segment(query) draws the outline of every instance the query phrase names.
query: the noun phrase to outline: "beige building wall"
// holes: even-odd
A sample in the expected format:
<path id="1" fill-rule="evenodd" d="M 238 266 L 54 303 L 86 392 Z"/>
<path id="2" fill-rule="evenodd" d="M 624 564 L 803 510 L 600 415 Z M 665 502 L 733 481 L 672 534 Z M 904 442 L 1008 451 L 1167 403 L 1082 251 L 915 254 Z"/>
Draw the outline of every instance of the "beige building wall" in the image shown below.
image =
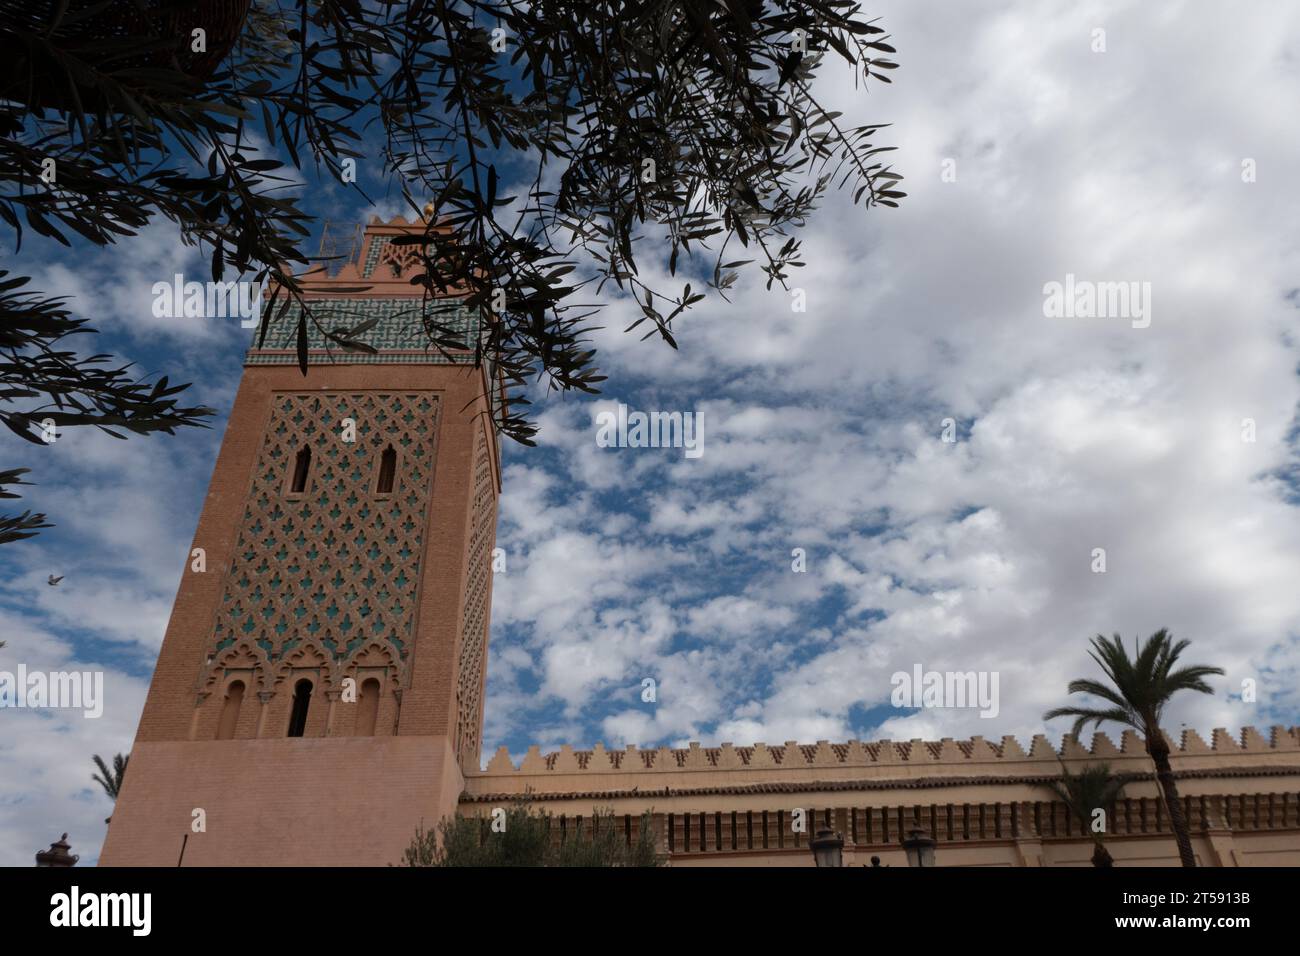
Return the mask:
<path id="1" fill-rule="evenodd" d="M 1089 866 L 1094 844 L 1043 784 L 1059 775 L 1062 760 L 1072 771 L 1104 759 L 1117 774 L 1135 774 L 1108 822 L 1107 847 L 1119 866 L 1179 866 L 1166 811 L 1141 739 L 1127 731 L 1118 744 L 1098 733 L 1087 750 L 1067 736 L 1059 753 L 1040 735 L 1025 748 L 1014 738 L 866 743 L 862 742 L 706 747 L 576 751 L 567 746 L 545 756 L 532 747 L 517 767 L 502 749 L 483 772 L 468 773 L 459 812 L 473 816 L 521 800 L 548 811 L 571 827 L 597 809 L 612 811 L 628 833 L 635 833 L 642 813 L 651 812 L 660 848 L 675 866 L 812 866 L 808 838 L 822 824 L 845 836 L 845 865 L 869 865 L 873 855 L 884 865 L 906 866 L 900 835 L 915 819 L 938 841 L 937 862 L 944 866 Z M 1300 865 L 1300 735 L 1296 728 L 1273 727 L 1266 735 L 1248 727 L 1237 737 L 1216 729 L 1209 745 L 1191 730 L 1174 746 L 1171 759 L 1199 863 L 1209 866 Z M 803 811 L 806 831 L 794 832 L 796 810 Z"/>

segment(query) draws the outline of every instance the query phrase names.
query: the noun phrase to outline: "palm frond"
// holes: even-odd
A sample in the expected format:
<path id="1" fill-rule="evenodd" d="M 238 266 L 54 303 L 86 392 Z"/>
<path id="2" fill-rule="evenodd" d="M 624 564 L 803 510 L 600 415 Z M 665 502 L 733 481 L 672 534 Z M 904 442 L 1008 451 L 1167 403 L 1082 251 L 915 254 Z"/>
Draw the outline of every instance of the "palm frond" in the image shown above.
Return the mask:
<path id="1" fill-rule="evenodd" d="M 111 771 L 101 756 L 97 754 L 92 757 L 93 762 L 98 769 L 100 773 L 92 775 L 92 781 L 99 783 L 109 797 L 115 801 L 118 797 L 129 759 L 129 755 L 118 753 L 113 757 L 113 767 Z"/>
<path id="2" fill-rule="evenodd" d="M 1213 689 L 1202 679 L 1209 676 L 1224 676 L 1226 672 L 1222 668 L 1199 665 L 1194 665 L 1168 674 L 1164 679 L 1164 683 L 1169 689 L 1171 693 L 1175 690 L 1192 690 L 1203 693 L 1213 694 Z"/>
<path id="3" fill-rule="evenodd" d="M 1136 657 L 1134 661 L 1134 672 L 1142 680 L 1149 683 L 1158 672 L 1158 665 L 1169 652 L 1168 645 L 1169 636 L 1167 630 L 1161 629 L 1153 634 L 1145 643 L 1140 642 L 1135 638 Z"/>
<path id="4" fill-rule="evenodd" d="M 1070 694 L 1081 693 L 1096 696 L 1112 704 L 1116 707 L 1127 710 L 1131 707 L 1129 701 L 1117 690 L 1099 681 L 1088 679 L 1077 679 L 1070 682 L 1067 689 Z"/>
<path id="5" fill-rule="evenodd" d="M 1063 707 L 1053 709 L 1044 715 L 1044 720 L 1050 720 L 1059 717 L 1074 717 L 1075 721 L 1070 732 L 1077 737 L 1089 722 L 1093 723 L 1095 727 L 1099 727 L 1101 723 L 1108 721 L 1135 726 L 1131 724 L 1129 712 L 1121 708 L 1102 709 L 1081 707 Z"/>
<path id="6" fill-rule="evenodd" d="M 1063 801 L 1085 830 L 1091 830 L 1093 811 L 1100 809 L 1108 812 L 1132 777 L 1113 774 L 1108 763 L 1089 764 L 1077 774 L 1072 774 L 1062 760 L 1061 765 L 1062 777 L 1043 784 Z M 1099 839 L 1098 834 L 1093 834 L 1093 839 Z"/>
<path id="7" fill-rule="evenodd" d="M 1089 655 L 1102 671 L 1108 682 L 1085 678 L 1072 680 L 1068 685 L 1068 693 L 1089 695 L 1113 706 L 1109 708 L 1087 707 L 1063 707 L 1047 712 L 1044 720 L 1065 716 L 1076 718 L 1072 733 L 1077 734 L 1091 721 L 1096 727 L 1107 720 L 1133 727 L 1146 735 L 1157 732 L 1164 708 L 1175 693 L 1183 690 L 1214 693 L 1203 678 L 1224 675 L 1223 669 L 1206 665 L 1193 665 L 1177 670 L 1171 670 L 1191 642 L 1185 639 L 1175 641 L 1167 629 L 1159 629 L 1144 641 L 1135 638 L 1134 652 L 1131 657 L 1118 633 L 1109 638 L 1099 634 L 1090 639 Z"/>

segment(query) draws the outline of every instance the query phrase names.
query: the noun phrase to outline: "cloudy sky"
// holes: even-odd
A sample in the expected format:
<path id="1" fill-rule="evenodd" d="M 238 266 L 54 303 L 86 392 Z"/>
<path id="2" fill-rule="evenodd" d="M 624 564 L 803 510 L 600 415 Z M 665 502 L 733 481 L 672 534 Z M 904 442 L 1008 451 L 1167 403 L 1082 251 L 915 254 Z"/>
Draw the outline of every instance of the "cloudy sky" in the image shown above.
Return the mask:
<path id="1" fill-rule="evenodd" d="M 1168 728 L 1295 724 L 1300 713 L 1300 515 L 1297 204 L 1300 7 L 1290 4 L 1024 2 L 868 2 L 898 49 L 894 85 L 855 90 L 846 73 L 827 71 L 819 92 L 852 120 L 894 124 L 882 133 L 909 194 L 899 209 L 867 211 L 833 195 L 804 233 L 806 312 L 748 275 L 733 299 L 694 309 L 677 329 L 680 351 L 624 334 L 627 303 L 612 302 L 596 342 L 611 381 L 599 399 L 539 395 L 540 448 L 507 447 L 499 535 L 508 567 L 495 579 L 484 760 L 499 746 L 706 744 L 1051 733 L 1040 714 L 1061 702 L 1068 679 L 1094 673 L 1085 644 L 1097 632 L 1144 636 L 1163 626 L 1193 642 L 1189 657 L 1226 668 L 1213 696 L 1176 703 Z M 111 251 L 64 254 L 35 244 L 0 264 L 34 273 L 36 288 L 68 294 L 104 333 L 102 346 L 152 372 L 194 382 L 193 397 L 220 410 L 213 430 L 125 441 L 72 431 L 46 450 L 9 443 L 4 465 L 34 468 L 24 506 L 51 513 L 58 527 L 0 552 L 0 669 L 103 670 L 109 703 L 98 721 L 60 711 L 0 711 L 0 864 L 22 865 L 66 829 L 85 862 L 95 859 L 111 804 L 91 781 L 91 755 L 128 751 L 235 388 L 248 333 L 232 322 L 152 319 L 148 307 L 151 282 L 203 265 L 162 225 Z M 595 417 L 618 405 L 703 414 L 705 453 L 598 447 Z M 914 669 L 997 673 L 1000 711 L 892 708 L 890 675 Z M 1045 317 L 1045 284 L 1077 281 L 1149 283 L 1148 320 Z M 359 221 L 368 211 L 325 184 L 318 209 Z M 1256 681 L 1257 701 L 1240 700 L 1244 679 Z M 656 681 L 656 702 L 642 701 L 644 679 Z"/>

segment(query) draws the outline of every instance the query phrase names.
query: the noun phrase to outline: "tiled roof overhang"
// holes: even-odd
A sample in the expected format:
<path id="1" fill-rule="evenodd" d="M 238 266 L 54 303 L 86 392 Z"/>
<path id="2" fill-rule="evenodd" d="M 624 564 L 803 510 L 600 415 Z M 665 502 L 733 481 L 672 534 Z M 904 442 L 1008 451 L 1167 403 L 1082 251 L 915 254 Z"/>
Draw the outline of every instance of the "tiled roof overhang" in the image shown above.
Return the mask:
<path id="1" fill-rule="evenodd" d="M 968 786 L 1042 785 L 1060 778 L 1058 774 L 945 777 L 924 777 L 905 779 L 809 781 L 796 781 L 702 787 L 664 787 L 660 788 L 548 792 L 532 790 L 525 792 L 462 793 L 460 803 L 542 802 L 556 800 L 574 800 L 696 796 L 787 794 L 791 793 L 938 789 Z M 1174 771 L 1175 778 L 1184 780 L 1259 777 L 1298 776 L 1300 772 L 1295 767 L 1260 766 L 1250 767 Z M 1134 782 L 1153 781 L 1156 777 L 1151 773 L 1124 775 Z"/>

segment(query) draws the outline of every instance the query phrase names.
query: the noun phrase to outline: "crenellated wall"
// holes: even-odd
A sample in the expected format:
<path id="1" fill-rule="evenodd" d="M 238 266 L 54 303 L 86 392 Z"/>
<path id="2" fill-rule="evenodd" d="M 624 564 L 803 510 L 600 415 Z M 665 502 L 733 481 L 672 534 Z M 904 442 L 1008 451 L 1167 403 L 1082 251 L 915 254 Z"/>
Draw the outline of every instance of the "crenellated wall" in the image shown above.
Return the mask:
<path id="1" fill-rule="evenodd" d="M 730 781 L 737 785 L 775 773 L 779 779 L 912 779 L 922 776 L 954 777 L 977 769 L 1001 775 L 1041 776 L 1055 773 L 1059 758 L 1068 762 L 1108 760 L 1117 772 L 1129 772 L 1129 763 L 1149 764 L 1143 740 L 1132 730 L 1123 733 L 1118 747 L 1106 733 L 1094 734 L 1089 749 L 1067 734 L 1059 751 L 1042 735 L 1035 736 L 1026 749 L 1013 735 L 994 742 L 978 736 L 966 740 L 861 742 L 770 745 L 703 747 L 693 741 L 687 748 L 640 750 L 632 745 L 620 750 L 606 750 L 601 743 L 590 750 L 574 750 L 569 744 L 545 755 L 532 746 L 516 768 L 506 748 L 499 749 L 484 771 L 469 774 L 469 794 L 494 792 L 484 787 L 500 783 L 503 793 L 515 792 L 524 777 L 527 787 L 539 792 L 556 792 L 553 785 L 609 777 L 612 783 L 642 774 L 680 776 L 684 781 L 699 773 L 735 772 Z M 1213 732 L 1210 745 L 1193 730 L 1185 730 L 1177 742 L 1166 734 L 1175 770 L 1274 765 L 1300 767 L 1300 728 L 1271 727 L 1266 735 L 1249 726 L 1236 737 L 1220 727 Z"/>
<path id="2" fill-rule="evenodd" d="M 946 865 L 1087 865 L 1093 844 L 1044 784 L 1060 776 L 1062 762 L 1072 769 L 1103 760 L 1130 780 L 1113 810 L 1106 843 L 1121 865 L 1178 865 L 1165 807 L 1142 738 L 1127 730 L 1117 744 L 1104 733 L 1095 734 L 1087 748 L 1068 735 L 1058 750 L 1041 734 L 1024 746 L 1015 738 L 897 742 L 893 741 L 706 747 L 607 750 L 599 744 L 587 751 L 566 746 L 547 754 L 532 746 L 517 767 L 503 747 L 484 770 L 467 774 L 460 813 L 479 815 L 521 799 L 569 821 L 600 809 L 615 812 L 631 834 L 641 813 L 651 812 L 661 848 L 675 865 L 811 865 L 806 833 L 793 829 L 796 810 L 845 834 L 849 859 L 878 855 L 889 865 L 906 865 L 899 842 L 902 829 L 916 819 L 938 839 Z M 1195 834 L 1195 851 L 1206 865 L 1300 864 L 1300 729 L 1275 726 L 1264 732 L 1248 726 L 1238 736 L 1217 728 L 1208 743 L 1192 729 L 1169 741 L 1183 809 Z"/>

